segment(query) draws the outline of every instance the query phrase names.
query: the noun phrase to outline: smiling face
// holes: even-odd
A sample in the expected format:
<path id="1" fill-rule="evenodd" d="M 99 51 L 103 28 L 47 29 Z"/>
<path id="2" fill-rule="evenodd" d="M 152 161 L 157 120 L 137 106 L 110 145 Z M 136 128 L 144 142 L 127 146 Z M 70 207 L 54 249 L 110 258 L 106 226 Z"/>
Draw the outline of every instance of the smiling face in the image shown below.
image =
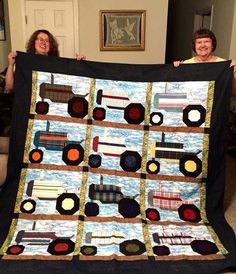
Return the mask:
<path id="1" fill-rule="evenodd" d="M 42 32 L 41 31 L 38 35 L 36 40 L 35 41 L 35 53 L 37 54 L 44 55 L 48 55 L 48 53 L 50 48 L 50 44 L 48 35 Z"/>
<path id="2" fill-rule="evenodd" d="M 206 58 L 212 55 L 213 49 L 212 39 L 208 37 L 204 38 L 197 38 L 195 42 L 195 49 L 197 56 L 204 58 Z"/>

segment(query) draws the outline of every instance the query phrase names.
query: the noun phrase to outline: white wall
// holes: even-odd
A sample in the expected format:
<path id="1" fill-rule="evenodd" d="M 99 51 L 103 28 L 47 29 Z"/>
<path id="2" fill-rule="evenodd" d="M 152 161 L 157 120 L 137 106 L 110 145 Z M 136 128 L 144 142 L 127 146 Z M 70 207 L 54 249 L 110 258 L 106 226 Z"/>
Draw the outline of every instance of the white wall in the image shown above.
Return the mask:
<path id="1" fill-rule="evenodd" d="M 119 0 L 74 0 L 78 1 L 79 11 L 78 26 L 79 24 L 79 48 L 78 50 L 86 55 L 88 60 L 113 62 L 136 63 L 164 63 L 165 57 L 166 34 L 167 22 L 168 0 Z M 146 26 L 145 51 L 100 51 L 99 40 L 99 10 L 146 10 Z M 9 0 L 9 12 L 11 20 L 10 28 L 11 32 L 11 38 L 12 48 L 16 50 L 25 51 L 24 16 L 24 0 Z"/>
<path id="2" fill-rule="evenodd" d="M 229 59 L 236 59 L 236 0 L 234 4 L 234 9 L 233 24 L 231 34 L 231 41 L 230 46 Z"/>
<path id="3" fill-rule="evenodd" d="M 24 12 L 24 0 L 8 0 L 9 15 L 10 21 L 11 44 L 12 50 L 26 51 L 25 50 L 25 45 L 26 41 L 25 40 L 25 32 L 24 25 L 25 21 Z"/>
<path id="4" fill-rule="evenodd" d="M 213 22 L 213 27 L 212 29 L 216 35 L 218 44 L 216 54 L 223 57 L 227 59 L 229 59 L 230 55 L 231 41 L 231 37 L 233 24 L 235 9 L 235 0 L 212 0 L 212 4 L 214 5 Z M 236 53 L 234 57 L 235 59 L 236 57 Z"/>
<path id="5" fill-rule="evenodd" d="M 163 63 L 165 55 L 166 31 L 166 21 L 168 0 L 96 0 L 74 0 L 78 1 L 79 11 L 78 26 L 79 24 L 79 51 L 87 55 L 88 60 L 92 60 L 114 62 L 151 63 Z M 191 47 L 191 40 L 193 28 L 195 11 L 214 5 L 213 20 L 213 30 L 217 36 L 218 44 L 216 54 L 223 57 L 236 59 L 236 0 L 197 0 L 172 0 L 175 4 L 175 8 L 173 22 L 173 30 L 171 43 L 172 51 L 172 60 L 189 58 L 192 54 Z M 144 9 L 147 11 L 146 15 L 146 47 L 145 51 L 120 52 L 122 51 L 101 52 L 99 49 L 99 9 L 128 9 Z M 12 49 L 25 51 L 24 16 L 24 0 L 8 0 L 10 13 L 10 25 Z M 0 41 L 1 65 L 4 61 L 4 55 L 6 65 L 6 51 L 2 50 L 2 46 L 4 42 Z"/>
<path id="6" fill-rule="evenodd" d="M 79 0 L 79 13 L 80 51 L 86 54 L 88 59 L 93 60 L 114 62 L 137 63 L 164 63 L 166 39 L 167 20 L 168 4 L 168 0 L 145 0 L 141 1 L 133 0 L 101 0 L 97 1 L 91 0 Z M 125 10 L 123 9 L 140 10 L 146 10 L 146 26 L 145 51 L 99 51 L 99 10 Z"/>

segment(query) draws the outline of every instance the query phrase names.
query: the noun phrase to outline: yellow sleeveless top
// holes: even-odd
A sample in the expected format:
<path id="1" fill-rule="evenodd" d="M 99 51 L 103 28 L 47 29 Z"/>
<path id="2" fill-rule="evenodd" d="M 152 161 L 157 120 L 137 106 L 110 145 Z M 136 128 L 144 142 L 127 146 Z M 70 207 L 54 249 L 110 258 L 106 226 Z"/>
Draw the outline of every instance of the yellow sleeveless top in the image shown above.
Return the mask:
<path id="1" fill-rule="evenodd" d="M 198 63 L 195 61 L 195 57 L 192 57 L 192 58 L 184 60 L 183 63 L 185 64 Z M 216 57 L 215 61 L 213 62 L 220 62 L 225 61 L 227 60 L 220 57 Z"/>

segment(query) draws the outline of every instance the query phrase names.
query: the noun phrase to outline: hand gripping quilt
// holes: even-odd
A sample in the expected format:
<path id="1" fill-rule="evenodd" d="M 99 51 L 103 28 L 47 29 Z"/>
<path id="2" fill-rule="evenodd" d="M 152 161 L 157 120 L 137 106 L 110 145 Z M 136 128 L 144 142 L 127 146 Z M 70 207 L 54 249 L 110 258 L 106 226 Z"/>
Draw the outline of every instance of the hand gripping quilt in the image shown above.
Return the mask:
<path id="1" fill-rule="evenodd" d="M 7 179 L 1 192 L 0 223 L 0 274 L 22 273 L 27 274 L 111 273 L 166 274 L 212 274 L 236 267 L 236 244 L 234 232 L 224 219 L 223 202 L 225 182 L 225 159 L 228 113 L 232 79 L 232 70 L 228 62 L 182 65 L 176 69 L 172 64 L 167 65 L 103 63 L 33 55 L 17 52 L 13 116 L 12 120 Z"/>

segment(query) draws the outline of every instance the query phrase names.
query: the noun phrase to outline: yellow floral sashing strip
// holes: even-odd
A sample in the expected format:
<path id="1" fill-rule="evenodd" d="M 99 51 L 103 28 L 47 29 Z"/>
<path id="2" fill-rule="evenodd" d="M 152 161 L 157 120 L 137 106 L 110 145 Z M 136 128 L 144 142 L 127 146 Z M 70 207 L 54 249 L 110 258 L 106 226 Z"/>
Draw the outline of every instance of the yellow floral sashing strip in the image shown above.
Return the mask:
<path id="1" fill-rule="evenodd" d="M 228 252 L 224 247 L 218 237 L 215 232 L 211 226 L 207 226 L 207 228 L 213 239 L 215 244 L 216 244 L 217 248 L 219 249 L 221 253 L 225 255 L 229 253 Z"/>
<path id="2" fill-rule="evenodd" d="M 146 103 L 145 106 L 145 114 L 144 125 L 149 125 L 150 121 L 151 104 L 152 92 L 152 83 L 147 83 Z M 146 168 L 148 149 L 148 145 L 149 131 L 147 130 L 145 131 L 144 132 L 143 140 L 142 155 L 141 173 L 146 173 Z M 146 214 L 145 209 L 146 207 L 145 202 L 146 190 L 145 192 L 146 186 L 146 180 L 141 178 L 140 183 L 140 206 L 141 218 L 145 220 L 146 218 Z M 142 223 L 143 229 L 143 233 L 147 254 L 149 256 L 154 256 L 152 246 L 150 239 L 149 231 L 148 227 L 146 223 Z"/>
<path id="3" fill-rule="evenodd" d="M 87 184 L 88 178 L 88 172 L 84 172 L 82 178 L 82 182 L 80 194 L 80 206 L 79 215 L 84 215 L 84 214 L 86 199 Z M 89 157 L 90 151 L 90 146 L 92 129 L 92 125 L 88 124 L 86 130 L 86 134 L 84 152 L 84 166 L 88 166 Z M 84 227 L 84 221 L 79 220 L 77 230 L 76 244 L 74 252 L 75 256 L 76 255 L 80 253 L 80 248 L 82 240 L 83 233 Z M 91 79 L 90 86 L 89 106 L 88 113 L 88 118 L 92 119 L 93 107 L 95 89 L 96 85 L 96 81 L 95 79 Z"/>
<path id="4" fill-rule="evenodd" d="M 214 93 L 215 83 L 214 81 L 209 81 L 208 89 L 207 106 L 206 112 L 205 127 L 205 128 L 209 130 L 212 111 Z M 209 147 L 209 133 L 204 133 L 203 139 L 202 160 L 202 177 L 206 179 L 208 175 L 207 170 L 208 172 L 208 167 Z M 204 182 L 201 186 L 200 191 L 201 202 L 200 207 L 201 215 L 202 219 L 204 222 L 208 222 L 205 209 L 206 207 L 206 185 Z"/>
<path id="5" fill-rule="evenodd" d="M 31 146 L 32 132 L 33 130 L 34 120 L 30 120 L 29 118 L 28 122 L 28 126 L 27 130 L 26 139 L 24 151 L 24 157 L 23 159 L 24 163 L 28 163 L 29 159 L 29 155 Z"/>
<path id="6" fill-rule="evenodd" d="M 206 223 L 208 222 L 206 214 L 206 184 L 204 183 L 202 183 L 200 187 L 200 209 L 202 221 Z"/>
<path id="7" fill-rule="evenodd" d="M 93 114 L 93 107 L 94 109 L 93 105 L 95 93 L 96 84 L 96 80 L 95 79 L 91 79 L 90 84 L 89 100 L 88 118 L 92 118 Z"/>
<path id="8" fill-rule="evenodd" d="M 24 152 L 24 156 L 23 160 L 26 164 L 28 162 L 29 158 L 29 154 L 31 145 L 32 131 L 34 121 L 29 119 L 28 121 L 28 125 L 26 137 L 25 147 Z M 37 71 L 33 71 L 32 74 L 32 91 L 31 98 L 30 113 L 35 114 L 35 110 L 37 94 L 38 73 Z"/>
<path id="9" fill-rule="evenodd" d="M 208 164 L 209 148 L 209 134 L 207 133 L 205 133 L 203 137 L 203 142 L 202 159 L 202 177 L 205 178 L 207 177 Z"/>
<path id="10" fill-rule="evenodd" d="M 31 100 L 30 113 L 36 114 L 35 113 L 36 102 L 37 94 L 37 89 L 38 77 L 38 73 L 37 71 L 33 71 L 32 74 L 32 91 Z"/>
<path id="11" fill-rule="evenodd" d="M 205 128 L 210 128 L 210 124 L 212 112 L 213 103 L 215 87 L 215 82 L 213 81 L 209 81 L 208 91 L 207 104 L 206 115 L 205 124 Z"/>
<path id="12" fill-rule="evenodd" d="M 22 200 L 24 192 L 25 185 L 27 172 L 27 168 L 26 170 L 25 168 L 21 170 L 20 182 L 19 183 L 17 196 L 16 200 L 15 209 L 15 213 L 19 213 L 20 211 L 20 207 Z"/>

